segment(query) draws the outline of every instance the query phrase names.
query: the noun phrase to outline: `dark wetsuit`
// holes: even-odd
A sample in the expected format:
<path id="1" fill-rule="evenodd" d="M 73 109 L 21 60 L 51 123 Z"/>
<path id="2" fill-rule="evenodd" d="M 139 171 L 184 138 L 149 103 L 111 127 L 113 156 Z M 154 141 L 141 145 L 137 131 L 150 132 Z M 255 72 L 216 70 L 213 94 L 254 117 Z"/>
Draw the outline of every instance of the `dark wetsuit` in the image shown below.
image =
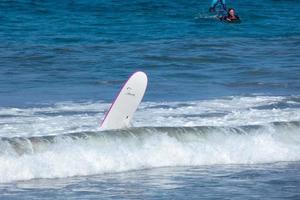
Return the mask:
<path id="1" fill-rule="evenodd" d="M 235 18 L 233 18 L 229 15 L 225 16 L 221 18 L 220 19 L 224 21 L 232 23 L 235 22 L 240 22 L 240 19 L 238 15 L 235 15 Z"/>

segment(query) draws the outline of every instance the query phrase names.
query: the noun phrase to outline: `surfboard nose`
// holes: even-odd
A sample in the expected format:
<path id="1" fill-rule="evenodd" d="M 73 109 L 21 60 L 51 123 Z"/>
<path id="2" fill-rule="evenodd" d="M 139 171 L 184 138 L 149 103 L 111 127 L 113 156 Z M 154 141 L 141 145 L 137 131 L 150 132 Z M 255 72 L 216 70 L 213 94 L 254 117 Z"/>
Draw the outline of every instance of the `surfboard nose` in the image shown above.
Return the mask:
<path id="1" fill-rule="evenodd" d="M 142 100 L 146 90 L 148 81 L 148 77 L 145 73 L 141 71 L 137 71 L 130 76 L 121 89 L 114 100 L 104 118 L 101 124 L 101 130 L 117 129 L 128 128 L 131 120 L 134 114 Z"/>

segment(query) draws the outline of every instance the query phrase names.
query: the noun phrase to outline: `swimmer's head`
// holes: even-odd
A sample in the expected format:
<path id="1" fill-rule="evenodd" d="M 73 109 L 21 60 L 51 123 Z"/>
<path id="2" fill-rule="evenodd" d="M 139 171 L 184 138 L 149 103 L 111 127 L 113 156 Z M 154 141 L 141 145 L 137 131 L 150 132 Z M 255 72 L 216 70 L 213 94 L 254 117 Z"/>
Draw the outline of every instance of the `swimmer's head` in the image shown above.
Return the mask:
<path id="1" fill-rule="evenodd" d="M 235 15 L 235 9 L 234 8 L 230 8 L 228 11 L 228 15 L 234 17 Z"/>

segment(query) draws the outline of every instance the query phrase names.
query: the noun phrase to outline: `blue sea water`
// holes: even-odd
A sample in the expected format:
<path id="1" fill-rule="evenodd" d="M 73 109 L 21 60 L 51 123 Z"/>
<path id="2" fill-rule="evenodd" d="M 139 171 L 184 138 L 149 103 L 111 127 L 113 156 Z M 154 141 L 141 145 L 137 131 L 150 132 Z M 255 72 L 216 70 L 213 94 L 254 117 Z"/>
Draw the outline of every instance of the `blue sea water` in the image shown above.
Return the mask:
<path id="1" fill-rule="evenodd" d="M 300 199 L 300 191 L 300 4 L 299 0 L 227 0 L 228 7 L 234 7 L 243 22 L 236 24 L 222 23 L 207 11 L 211 1 L 205 0 L 195 1 L 141 0 L 125 1 L 103 0 L 14 0 L 0 0 L 0 199 L 96 199 L 101 198 L 122 199 Z M 148 73 L 149 84 L 144 100 L 135 116 L 130 130 L 99 132 L 99 124 L 115 95 L 124 81 L 137 69 Z"/>

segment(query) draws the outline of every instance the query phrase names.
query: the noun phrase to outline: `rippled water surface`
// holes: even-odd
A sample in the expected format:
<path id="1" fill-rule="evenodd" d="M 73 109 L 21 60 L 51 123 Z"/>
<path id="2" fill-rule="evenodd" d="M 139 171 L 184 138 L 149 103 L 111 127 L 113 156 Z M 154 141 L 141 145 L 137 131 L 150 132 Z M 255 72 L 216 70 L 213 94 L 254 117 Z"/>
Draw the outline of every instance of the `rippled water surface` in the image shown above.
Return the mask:
<path id="1" fill-rule="evenodd" d="M 279 199 L 300 199 L 300 189 L 300 49 L 299 0 L 269 0 L 245 1 L 227 0 L 228 7 L 235 7 L 242 21 L 239 25 L 220 22 L 207 12 L 210 1 L 158 1 L 154 0 L 118 1 L 94 0 L 40 1 L 19 0 L 0 2 L 0 198 L 15 199 L 97 199 L 101 198 L 116 199 Z M 98 126 L 119 88 L 133 71 L 144 70 L 149 76 L 149 85 L 144 100 L 134 117 L 131 129 L 102 132 Z"/>

